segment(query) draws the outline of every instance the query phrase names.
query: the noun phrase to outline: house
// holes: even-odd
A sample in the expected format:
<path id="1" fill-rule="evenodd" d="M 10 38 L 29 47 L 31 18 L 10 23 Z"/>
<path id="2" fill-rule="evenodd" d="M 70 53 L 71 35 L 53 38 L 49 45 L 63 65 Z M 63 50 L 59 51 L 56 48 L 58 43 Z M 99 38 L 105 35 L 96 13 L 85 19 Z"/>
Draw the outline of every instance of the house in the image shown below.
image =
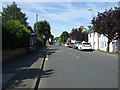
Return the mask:
<path id="1" fill-rule="evenodd" d="M 100 50 L 107 51 L 107 46 L 108 38 L 102 34 L 101 35 L 96 32 L 91 31 L 88 35 L 88 42 L 91 43 L 93 49 L 95 50 L 99 49 Z M 114 40 L 110 43 L 109 48 L 109 52 L 120 52 L 120 50 L 117 49 L 120 47 L 120 39 L 118 40 Z"/>

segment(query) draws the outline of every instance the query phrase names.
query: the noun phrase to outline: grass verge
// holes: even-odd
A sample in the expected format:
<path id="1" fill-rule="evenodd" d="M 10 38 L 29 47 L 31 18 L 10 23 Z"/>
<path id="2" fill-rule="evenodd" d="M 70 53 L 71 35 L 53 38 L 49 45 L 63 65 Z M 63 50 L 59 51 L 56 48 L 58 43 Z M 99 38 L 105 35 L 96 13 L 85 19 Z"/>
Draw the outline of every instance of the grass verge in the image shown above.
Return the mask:
<path id="1" fill-rule="evenodd" d="M 95 50 L 98 52 L 99 52 L 112 55 L 120 55 L 120 53 L 110 52 L 99 50 Z"/>

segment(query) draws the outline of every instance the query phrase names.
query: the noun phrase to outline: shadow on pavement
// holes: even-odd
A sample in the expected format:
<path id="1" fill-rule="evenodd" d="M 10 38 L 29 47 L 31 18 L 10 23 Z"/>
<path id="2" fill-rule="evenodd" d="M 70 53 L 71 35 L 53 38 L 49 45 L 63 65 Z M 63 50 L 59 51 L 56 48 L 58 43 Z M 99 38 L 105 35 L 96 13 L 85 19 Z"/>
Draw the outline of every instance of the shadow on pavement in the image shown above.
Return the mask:
<path id="1" fill-rule="evenodd" d="M 4 85 L 3 86 L 4 90 L 6 87 L 8 89 L 9 87 L 9 89 L 13 88 L 22 87 L 23 88 L 27 86 L 24 80 L 31 79 L 35 79 L 40 71 L 40 69 L 38 68 L 32 68 L 34 69 L 30 68 L 32 69 L 22 69 L 9 72 L 11 71 L 7 72 L 9 73 L 13 72 L 17 72 L 17 73 L 14 77 L 7 81 L 8 82 Z M 27 83 L 31 85 L 31 82 L 27 82 Z"/>
<path id="2" fill-rule="evenodd" d="M 49 55 L 51 55 L 57 51 L 59 49 L 49 49 L 48 54 Z"/>
<path id="3" fill-rule="evenodd" d="M 5 88 L 12 88 L 17 87 L 21 85 L 23 86 L 21 87 L 25 87 L 26 86 L 23 81 L 27 79 L 32 79 L 36 78 L 40 70 L 40 61 L 39 64 L 37 61 L 40 60 L 38 61 L 43 60 L 38 58 L 44 58 L 46 55 L 46 47 L 42 49 L 35 52 L 28 53 L 24 55 L 13 60 L 9 61 L 5 63 L 3 63 L 2 68 L 2 72 L 4 76 L 2 77 L 4 79 L 3 77 L 7 77 L 5 76 L 7 72 L 7 74 L 9 74 L 14 73 L 15 75 L 6 82 L 2 84 L 2 87 Z M 35 66 L 31 66 L 34 64 L 35 64 Z M 35 62 L 36 62 L 38 63 L 36 64 Z"/>
<path id="4" fill-rule="evenodd" d="M 51 70 L 43 70 L 41 74 L 41 78 L 46 78 L 52 76 L 54 72 L 54 69 L 49 69 Z"/>

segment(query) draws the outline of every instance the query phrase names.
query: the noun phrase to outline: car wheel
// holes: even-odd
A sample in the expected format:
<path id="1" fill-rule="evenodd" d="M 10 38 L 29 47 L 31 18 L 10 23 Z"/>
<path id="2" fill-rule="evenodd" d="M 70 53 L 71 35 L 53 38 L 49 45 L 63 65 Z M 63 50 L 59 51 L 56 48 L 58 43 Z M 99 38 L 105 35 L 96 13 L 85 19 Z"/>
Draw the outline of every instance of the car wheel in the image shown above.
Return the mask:
<path id="1" fill-rule="evenodd" d="M 82 51 L 82 48 L 80 46 L 80 51 Z"/>

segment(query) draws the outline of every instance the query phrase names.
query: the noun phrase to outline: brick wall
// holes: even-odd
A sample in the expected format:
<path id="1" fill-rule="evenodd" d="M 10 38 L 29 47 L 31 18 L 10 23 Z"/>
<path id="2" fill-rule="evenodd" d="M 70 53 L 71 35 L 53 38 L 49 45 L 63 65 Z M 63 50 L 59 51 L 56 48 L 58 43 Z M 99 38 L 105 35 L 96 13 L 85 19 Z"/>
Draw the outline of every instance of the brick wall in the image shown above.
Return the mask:
<path id="1" fill-rule="evenodd" d="M 26 48 L 19 48 L 15 50 L 6 50 L 2 51 L 2 62 L 15 58 L 19 56 L 23 55 L 23 54 L 28 52 L 28 49 Z"/>

